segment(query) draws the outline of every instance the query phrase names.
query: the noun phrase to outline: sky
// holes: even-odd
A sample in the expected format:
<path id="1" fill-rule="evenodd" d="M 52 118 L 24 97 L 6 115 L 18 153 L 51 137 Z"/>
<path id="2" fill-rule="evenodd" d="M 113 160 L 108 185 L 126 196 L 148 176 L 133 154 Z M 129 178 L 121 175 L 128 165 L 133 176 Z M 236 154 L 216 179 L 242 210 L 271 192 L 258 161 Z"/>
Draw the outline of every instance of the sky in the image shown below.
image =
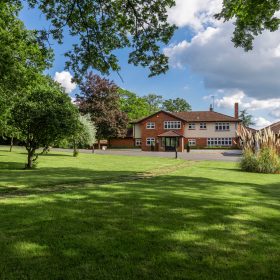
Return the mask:
<path id="1" fill-rule="evenodd" d="M 176 6 L 168 11 L 168 19 L 170 23 L 177 25 L 178 29 L 168 45 L 163 48 L 163 52 L 169 57 L 170 70 L 164 75 L 148 78 L 149 71 L 141 67 L 132 66 L 127 63 L 128 50 L 117 51 L 120 62 L 123 82 L 115 72 L 108 75 L 118 86 L 134 92 L 141 96 L 151 93 L 162 95 L 165 99 L 178 97 L 186 99 L 191 105 L 193 110 L 208 110 L 213 96 L 215 97 L 215 111 L 233 116 L 235 102 L 240 103 L 240 109 L 246 109 L 254 118 L 256 128 L 261 128 L 280 120 L 280 30 L 272 33 L 266 31 L 254 40 L 254 51 L 246 52 L 240 48 L 235 48 L 230 40 L 234 29 L 232 22 L 223 23 L 214 19 L 213 15 L 221 9 L 222 0 L 176 0 Z M 72 47 L 73 39 L 66 36 L 63 45 L 59 45 L 54 42 L 52 46 L 55 53 L 55 60 L 52 68 L 47 71 L 56 81 L 60 82 L 70 96 L 74 97 L 78 91 L 78 87 L 71 83 L 72 73 L 64 70 L 65 62 L 64 52 Z M 38 29 L 49 25 L 40 11 L 25 7 L 20 16 L 28 29 Z"/>

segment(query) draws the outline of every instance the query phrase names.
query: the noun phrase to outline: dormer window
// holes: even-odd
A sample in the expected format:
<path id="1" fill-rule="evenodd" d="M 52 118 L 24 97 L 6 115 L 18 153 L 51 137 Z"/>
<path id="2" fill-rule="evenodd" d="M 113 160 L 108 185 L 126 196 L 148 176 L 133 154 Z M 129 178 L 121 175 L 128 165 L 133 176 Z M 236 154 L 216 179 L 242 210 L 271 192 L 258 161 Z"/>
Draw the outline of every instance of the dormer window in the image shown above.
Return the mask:
<path id="1" fill-rule="evenodd" d="M 155 129 L 155 122 L 147 122 L 146 127 L 148 129 Z"/>

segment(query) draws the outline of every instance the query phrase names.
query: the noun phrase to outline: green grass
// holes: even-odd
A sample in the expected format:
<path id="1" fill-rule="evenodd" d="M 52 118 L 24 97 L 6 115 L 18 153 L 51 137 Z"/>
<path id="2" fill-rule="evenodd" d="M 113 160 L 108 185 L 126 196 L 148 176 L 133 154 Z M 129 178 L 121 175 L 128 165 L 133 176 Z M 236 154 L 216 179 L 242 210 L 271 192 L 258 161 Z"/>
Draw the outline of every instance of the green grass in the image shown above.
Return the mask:
<path id="1" fill-rule="evenodd" d="M 234 163 L 216 162 L 186 162 L 169 159 L 81 154 L 76 159 L 65 153 L 52 153 L 39 159 L 38 170 L 25 171 L 21 169 L 25 160 L 24 149 L 10 153 L 1 148 L 0 159 L 0 279 L 163 279 L 280 279 L 280 175 L 253 174 L 241 172 Z M 147 173 L 156 166 L 158 170 Z"/>

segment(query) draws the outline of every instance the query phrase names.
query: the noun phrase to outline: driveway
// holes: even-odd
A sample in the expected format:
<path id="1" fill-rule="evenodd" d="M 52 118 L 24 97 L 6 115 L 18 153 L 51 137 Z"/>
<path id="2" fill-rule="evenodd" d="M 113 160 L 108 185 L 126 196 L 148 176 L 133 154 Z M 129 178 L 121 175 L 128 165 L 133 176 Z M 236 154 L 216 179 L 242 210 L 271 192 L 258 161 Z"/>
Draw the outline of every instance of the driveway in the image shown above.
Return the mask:
<path id="1" fill-rule="evenodd" d="M 203 160 L 218 161 L 222 161 L 239 162 L 241 155 L 241 150 L 191 150 L 190 153 L 178 153 L 178 158 L 189 160 L 198 161 Z M 95 154 L 108 155 L 118 155 L 133 156 L 156 157 L 175 158 L 175 152 L 144 152 L 140 150 L 136 149 L 109 149 L 104 151 L 102 150 L 95 150 Z M 80 152 L 83 153 L 92 153 L 92 150 L 85 150 L 81 149 Z M 51 150 L 64 151 L 71 151 L 73 150 L 57 149 L 53 149 Z"/>

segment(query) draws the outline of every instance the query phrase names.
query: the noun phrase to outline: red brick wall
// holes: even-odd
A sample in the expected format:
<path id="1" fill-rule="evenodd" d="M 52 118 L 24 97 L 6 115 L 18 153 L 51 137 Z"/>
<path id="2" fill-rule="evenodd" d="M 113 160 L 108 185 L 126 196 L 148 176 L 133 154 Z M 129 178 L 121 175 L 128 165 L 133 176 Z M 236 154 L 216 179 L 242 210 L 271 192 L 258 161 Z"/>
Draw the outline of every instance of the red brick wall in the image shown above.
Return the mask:
<path id="1" fill-rule="evenodd" d="M 197 138 L 191 137 L 193 138 L 184 138 L 184 144 L 186 144 L 187 143 L 189 139 L 196 139 L 196 147 L 202 147 L 200 148 L 207 147 L 207 138 Z M 230 147 L 237 148 L 238 146 L 238 138 L 233 138 L 232 144 L 234 144 Z"/>
<path id="2" fill-rule="evenodd" d="M 133 148 L 134 146 L 134 140 L 131 136 L 131 138 L 118 138 L 110 139 L 109 143 L 109 147 L 116 148 L 128 148 L 126 147 Z"/>
<path id="3" fill-rule="evenodd" d="M 159 112 L 159 113 L 145 120 L 141 123 L 140 122 L 142 141 L 142 145 L 141 147 L 143 151 L 150 151 L 151 147 L 150 146 L 146 146 L 146 138 L 153 137 L 156 141 L 156 145 L 155 150 L 159 151 L 163 151 L 163 149 L 161 146 L 161 142 L 159 137 L 157 136 L 169 130 L 173 130 L 183 135 L 184 133 L 184 123 L 182 120 L 181 125 L 181 129 L 164 129 L 164 121 L 178 121 L 180 120 L 163 112 Z M 146 126 L 147 122 L 155 122 L 155 129 L 146 129 Z M 183 149 L 181 141 L 179 141 L 180 146 L 179 144 L 178 150 L 182 150 Z"/>

